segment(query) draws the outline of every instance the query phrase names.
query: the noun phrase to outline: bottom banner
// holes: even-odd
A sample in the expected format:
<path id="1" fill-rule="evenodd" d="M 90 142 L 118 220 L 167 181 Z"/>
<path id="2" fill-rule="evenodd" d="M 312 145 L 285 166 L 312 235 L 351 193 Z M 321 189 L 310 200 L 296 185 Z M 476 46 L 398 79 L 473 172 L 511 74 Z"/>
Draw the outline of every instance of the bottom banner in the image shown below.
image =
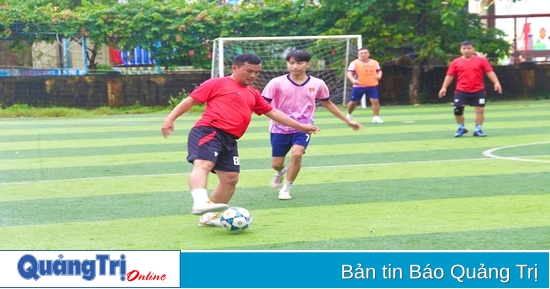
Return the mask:
<path id="1" fill-rule="evenodd" d="M 203 251 L 182 251 L 181 256 L 181 288 L 188 288 L 549 288 L 549 252 L 528 251 L 500 252 L 473 251 L 413 252 L 342 251 Z"/>

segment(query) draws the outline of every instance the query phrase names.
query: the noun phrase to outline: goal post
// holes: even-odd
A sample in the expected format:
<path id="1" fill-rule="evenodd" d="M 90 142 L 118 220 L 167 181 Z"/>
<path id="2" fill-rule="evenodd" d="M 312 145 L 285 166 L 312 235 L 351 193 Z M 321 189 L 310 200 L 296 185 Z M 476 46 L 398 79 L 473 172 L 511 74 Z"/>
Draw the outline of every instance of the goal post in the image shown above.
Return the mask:
<path id="1" fill-rule="evenodd" d="M 292 36 L 270 37 L 223 37 L 215 39 L 213 43 L 213 49 L 211 78 L 222 77 L 231 74 L 231 64 L 234 57 L 242 53 L 254 53 L 262 59 L 262 71 L 254 86 L 261 91 L 272 78 L 288 73 L 285 56 L 291 49 L 306 50 L 312 54 L 308 73 L 324 80 L 329 88 L 331 95 L 331 100 L 335 103 L 347 104 L 352 85 L 346 77 L 347 69 L 350 62 L 357 58 L 357 50 L 362 47 L 362 35 L 331 35 L 329 36 Z M 366 99 L 362 98 L 362 107 L 366 109 Z"/>

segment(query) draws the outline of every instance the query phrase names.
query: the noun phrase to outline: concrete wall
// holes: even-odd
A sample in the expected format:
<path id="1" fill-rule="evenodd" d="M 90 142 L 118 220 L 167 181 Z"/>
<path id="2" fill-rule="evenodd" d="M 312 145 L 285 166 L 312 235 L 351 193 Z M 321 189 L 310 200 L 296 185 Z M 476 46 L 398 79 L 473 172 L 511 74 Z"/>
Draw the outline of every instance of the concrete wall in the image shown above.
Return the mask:
<path id="1" fill-rule="evenodd" d="M 191 91 L 210 76 L 210 72 L 192 72 L 188 73 L 153 75 L 123 75 L 116 73 L 102 75 L 50 77 L 46 76 L 14 77 L 0 77 L 0 86 L 4 89 L 0 90 L 0 101 L 3 108 L 16 104 L 26 104 L 31 106 L 42 107 L 58 106 L 63 107 L 94 108 L 103 106 L 118 107 L 135 105 L 136 101 L 145 106 L 166 106 L 171 96 L 177 96 L 183 89 Z"/>

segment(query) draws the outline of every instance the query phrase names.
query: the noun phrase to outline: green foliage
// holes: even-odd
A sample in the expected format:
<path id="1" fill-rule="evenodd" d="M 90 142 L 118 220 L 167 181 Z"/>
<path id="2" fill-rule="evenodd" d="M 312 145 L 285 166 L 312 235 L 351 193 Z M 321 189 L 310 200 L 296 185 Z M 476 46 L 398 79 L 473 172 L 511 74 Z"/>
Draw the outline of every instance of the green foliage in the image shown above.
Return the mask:
<path id="1" fill-rule="evenodd" d="M 169 96 L 168 107 L 168 108 L 172 109 L 174 108 L 180 103 L 188 97 L 190 93 L 188 92 L 184 89 L 182 89 L 182 90 L 178 95 L 174 96 Z M 197 105 L 192 107 L 189 111 L 190 112 L 201 112 L 205 109 L 204 108 L 205 105 L 201 104 L 202 105 Z"/>
<path id="2" fill-rule="evenodd" d="M 111 71 L 113 70 L 111 65 L 102 64 L 98 64 L 97 66 L 97 70 L 100 71 Z"/>
<path id="3" fill-rule="evenodd" d="M 196 1 L 189 3 L 185 0 L 132 0 L 130 5 L 111 0 L 98 1 L 84 0 L 80 1 L 60 0 L 53 1 L 41 0 L 20 1 L 16 0 L 7 0 L 7 9 L 0 11 L 0 36 L 11 37 L 30 43 L 37 41 L 54 42 L 59 36 L 72 36 L 80 42 L 85 35 L 91 45 L 90 51 L 94 50 L 96 45 L 110 45 L 129 51 L 138 46 L 152 52 L 160 65 L 166 67 L 188 65 L 200 68 L 209 68 L 213 57 L 211 41 L 217 37 L 254 36 L 310 35 L 322 33 L 311 22 L 313 8 L 311 4 L 271 1 L 261 5 L 249 0 L 237 9 L 227 5 L 217 6 L 215 1 Z"/>
<path id="4" fill-rule="evenodd" d="M 184 89 L 182 89 L 182 90 L 177 96 L 173 96 L 171 95 L 170 94 L 168 103 L 171 108 L 173 108 L 175 107 L 181 102 L 189 96 L 189 93 Z"/>
<path id="5" fill-rule="evenodd" d="M 489 57 L 501 57 L 507 54 L 509 49 L 509 44 L 502 39 L 503 33 L 497 30 L 484 28 L 477 14 L 471 14 L 466 11 L 467 0 L 446 1 L 434 0 L 385 0 L 351 1 L 340 0 L 342 1 L 327 1 L 321 10 L 326 10 L 324 14 L 331 12 L 340 14 L 340 19 L 330 31 L 345 34 L 362 34 L 364 38 L 364 45 L 370 48 L 379 59 L 393 59 L 405 53 L 405 49 L 414 51 L 419 61 L 432 57 L 448 60 L 458 54 L 460 41 L 468 40 L 475 41 L 477 50 L 487 53 Z M 350 4 L 355 8 L 347 10 Z"/>
<path id="6" fill-rule="evenodd" d="M 294 2 L 267 0 L 261 5 L 256 1 L 246 1 L 236 9 L 228 5 L 217 5 L 217 1 L 196 1 L 189 3 L 185 0 L 132 0 L 130 4 L 119 3 L 115 0 L 27 0 L 5 0 L 4 9 L 0 10 L 0 36 L 10 36 L 29 43 L 37 41 L 55 41 L 58 36 L 73 36 L 80 40 L 85 35 L 93 46 L 102 44 L 111 45 L 129 51 L 138 46 L 153 52 L 159 64 L 164 67 L 190 65 L 199 68 L 209 68 L 213 56 L 211 41 L 217 37 L 317 35 L 346 34 L 362 34 L 365 44 L 379 60 L 394 59 L 410 50 L 414 50 L 420 61 L 432 57 L 447 60 L 458 54 L 458 44 L 464 40 L 473 40 L 476 48 L 491 57 L 502 57 L 508 53 L 509 44 L 502 40 L 503 34 L 498 30 L 485 28 L 477 15 L 467 13 L 465 7 L 467 0 L 442 1 L 432 0 L 322 0 L 320 5 L 304 0 Z"/>

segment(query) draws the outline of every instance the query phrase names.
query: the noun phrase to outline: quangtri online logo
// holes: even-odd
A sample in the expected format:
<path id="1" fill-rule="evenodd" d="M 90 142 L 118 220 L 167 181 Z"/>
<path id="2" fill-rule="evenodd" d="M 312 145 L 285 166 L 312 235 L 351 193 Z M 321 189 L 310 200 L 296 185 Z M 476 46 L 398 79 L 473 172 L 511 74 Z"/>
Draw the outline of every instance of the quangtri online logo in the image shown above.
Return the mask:
<path id="1" fill-rule="evenodd" d="M 17 271 L 22 278 L 28 280 L 38 280 L 43 277 L 64 276 L 78 276 L 84 280 L 88 281 L 92 281 L 99 277 L 110 278 L 117 277 L 122 281 L 134 282 L 135 281 L 157 281 L 161 282 L 166 281 L 168 277 L 166 273 L 158 273 L 150 271 L 144 271 L 144 274 L 137 269 L 128 270 L 126 253 L 111 259 L 111 254 L 96 254 L 94 259 L 65 259 L 64 254 L 59 254 L 56 259 L 43 259 L 37 258 L 32 254 L 25 254 L 17 261 Z"/>

